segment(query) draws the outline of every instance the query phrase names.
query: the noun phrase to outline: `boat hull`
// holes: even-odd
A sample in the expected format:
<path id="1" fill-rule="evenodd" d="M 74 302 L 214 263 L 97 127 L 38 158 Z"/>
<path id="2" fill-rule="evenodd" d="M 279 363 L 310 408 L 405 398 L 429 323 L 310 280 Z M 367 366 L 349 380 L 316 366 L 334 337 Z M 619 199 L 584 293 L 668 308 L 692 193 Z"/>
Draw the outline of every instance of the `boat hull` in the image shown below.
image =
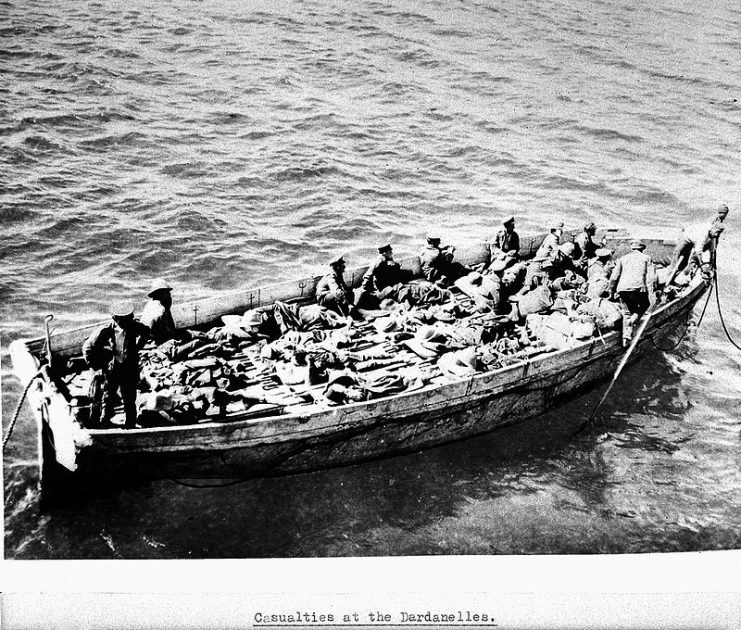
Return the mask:
<path id="1" fill-rule="evenodd" d="M 62 489 L 67 493 L 80 481 L 106 485 L 117 479 L 125 483 L 139 478 L 241 478 L 294 473 L 344 465 L 416 451 L 486 433 L 534 417 L 552 409 L 611 376 L 624 352 L 619 333 L 613 332 L 555 352 L 550 352 L 496 371 L 480 373 L 468 379 L 431 384 L 419 390 L 365 402 L 259 418 L 230 418 L 228 422 L 203 422 L 191 425 L 129 430 L 87 430 L 75 420 L 74 402 L 64 384 L 47 373 L 30 386 L 28 399 L 39 426 L 39 450 L 42 489 L 48 495 Z M 709 285 L 698 277 L 680 296 L 655 311 L 632 357 L 633 362 L 654 349 L 654 342 L 684 323 Z M 290 286 L 286 283 L 261 290 L 243 292 L 224 304 L 198 302 L 199 317 L 216 318 L 220 307 L 223 313 L 237 312 L 255 300 L 290 298 Z M 13 341 L 10 348 L 15 372 L 25 385 L 40 370 L 43 339 Z M 70 357 L 79 352 L 81 342 L 89 332 L 89 327 L 52 336 L 55 356 Z M 649 242 L 654 257 L 663 256 L 666 261 L 676 239 L 656 238 Z M 309 297 L 316 278 L 300 282 L 292 299 L 299 300 Z M 472 261 L 480 259 L 484 250 L 477 245 L 465 255 Z M 615 239 L 615 249 L 627 247 L 629 233 Z M 539 240 L 531 237 L 525 250 L 531 254 Z M 420 267 L 418 259 L 409 259 L 405 263 L 411 270 Z M 354 271 L 353 277 L 359 282 L 363 269 Z"/>
<path id="2" fill-rule="evenodd" d="M 230 425 L 190 427 L 171 431 L 137 435 L 138 431 L 101 432 L 77 455 L 78 475 L 93 478 L 241 478 L 295 473 L 339 466 L 416 451 L 482 434 L 532 418 L 555 408 L 611 376 L 625 351 L 616 332 L 533 362 L 515 365 L 503 371 L 482 375 L 465 381 L 364 405 L 340 407 L 330 412 L 306 418 L 288 418 L 245 425 L 239 422 Z M 633 354 L 631 363 L 654 351 L 654 343 L 685 323 L 705 287 L 699 285 L 692 293 L 655 316 Z"/>

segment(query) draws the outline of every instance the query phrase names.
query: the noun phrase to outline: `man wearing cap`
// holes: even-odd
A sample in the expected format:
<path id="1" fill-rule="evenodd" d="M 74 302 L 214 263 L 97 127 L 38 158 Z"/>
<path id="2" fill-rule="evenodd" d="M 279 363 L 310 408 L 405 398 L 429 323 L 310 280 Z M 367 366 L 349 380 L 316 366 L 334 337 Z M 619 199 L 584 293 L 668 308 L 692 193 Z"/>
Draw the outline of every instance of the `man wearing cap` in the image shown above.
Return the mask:
<path id="1" fill-rule="evenodd" d="M 633 240 L 630 245 L 631 252 L 619 258 L 609 280 L 610 295 L 613 300 L 616 294 L 619 296 L 623 311 L 623 345 L 628 345 L 632 337 L 633 327 L 649 308 L 651 299 L 656 290 L 656 277 L 654 265 L 650 257 L 643 253 L 646 244 L 639 240 Z"/>
<path id="2" fill-rule="evenodd" d="M 341 256 L 328 263 L 332 271 L 320 279 L 316 287 L 316 300 L 319 304 L 344 316 L 349 315 L 354 302 L 354 292 L 345 282 L 344 277 L 345 263 L 344 258 Z"/>
<path id="3" fill-rule="evenodd" d="M 518 253 L 520 248 L 520 241 L 518 233 L 514 230 L 515 224 L 515 218 L 511 216 L 504 219 L 502 223 L 502 227 L 499 229 L 489 247 L 490 252 L 489 265 L 496 259 L 509 252 L 513 252 Z"/>
<path id="4" fill-rule="evenodd" d="M 556 277 L 564 276 L 568 272 L 575 274 L 581 275 L 582 272 L 578 265 L 577 246 L 572 242 L 566 242 L 559 245 L 556 253 L 552 260 L 553 260 L 554 269 L 553 272 Z"/>
<path id="5" fill-rule="evenodd" d="M 149 337 L 149 328 L 134 318 L 134 309 L 132 304 L 120 304 L 111 308 L 111 322 L 95 331 L 83 344 L 83 356 L 88 365 L 103 379 L 101 395 L 102 400 L 94 400 L 91 422 L 95 422 L 97 414 L 102 406 L 101 425 L 111 427 L 110 421 L 115 411 L 114 397 L 116 392 L 120 392 L 125 414 L 125 428 L 134 428 L 137 419 L 136 398 L 139 379 L 139 351 Z"/>
<path id="6" fill-rule="evenodd" d="M 404 282 L 404 275 L 400 266 L 393 258 L 393 251 L 390 244 L 386 244 L 378 248 L 379 255 L 369 267 L 363 277 L 361 285 L 361 290 L 357 299 L 356 304 L 361 307 L 365 304 L 369 306 L 375 306 L 371 297 L 377 291 L 381 291 L 387 287 L 396 285 Z"/>
<path id="7" fill-rule="evenodd" d="M 596 225 L 592 222 L 590 222 L 584 226 L 583 231 L 574 238 L 574 242 L 577 247 L 577 258 L 583 257 L 588 260 L 595 258 L 595 253 L 598 248 L 604 247 L 605 241 L 604 237 L 600 244 L 595 243 L 593 239 L 596 233 Z"/>
<path id="8" fill-rule="evenodd" d="M 162 279 L 158 278 L 153 281 L 148 296 L 150 300 L 144 307 L 141 317 L 141 322 L 150 328 L 152 338 L 157 345 L 161 344 L 176 336 L 176 329 L 171 312 L 172 300 L 172 287 Z"/>
<path id="9" fill-rule="evenodd" d="M 420 259 L 423 276 L 430 282 L 436 283 L 443 281 L 444 275 L 447 265 L 452 259 L 452 254 L 445 251 L 440 245 L 441 241 L 440 237 L 433 235 L 428 235 L 426 247 L 420 254 Z"/>
<path id="10" fill-rule="evenodd" d="M 536 253 L 536 257 L 545 257 L 554 260 L 557 255 L 559 246 L 563 232 L 564 222 L 559 222 L 551 227 L 550 232 L 544 239 Z"/>
<path id="11" fill-rule="evenodd" d="M 438 284 L 442 286 L 448 286 L 457 279 L 471 271 L 458 263 L 453 261 L 455 247 L 451 246 L 440 247 L 441 239 L 435 235 L 427 235 L 427 245 L 420 255 L 420 259 L 423 275 L 430 282 Z"/>
<path id="12" fill-rule="evenodd" d="M 595 257 L 588 261 L 587 274 L 587 279 L 591 282 L 599 278 L 609 279 L 615 264 L 611 259 L 612 251 L 606 248 L 598 248 L 594 253 Z"/>

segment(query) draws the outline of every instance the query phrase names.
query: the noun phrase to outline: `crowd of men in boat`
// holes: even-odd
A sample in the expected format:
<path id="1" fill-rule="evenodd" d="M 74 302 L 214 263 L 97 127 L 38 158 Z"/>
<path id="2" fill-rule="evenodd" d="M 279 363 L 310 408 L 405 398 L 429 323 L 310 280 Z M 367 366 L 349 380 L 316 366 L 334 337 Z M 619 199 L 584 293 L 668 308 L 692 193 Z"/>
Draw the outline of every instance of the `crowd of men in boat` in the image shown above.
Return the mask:
<path id="1" fill-rule="evenodd" d="M 90 393 L 92 403 L 88 426 L 111 429 L 118 397 L 123 402 L 126 429 L 141 424 L 142 410 L 137 408 L 137 392 L 142 388 L 141 353 L 147 343 L 148 376 L 144 388 L 151 392 L 168 385 L 155 379 L 165 363 L 170 379 L 174 362 L 222 353 L 225 346 L 235 352 L 260 340 L 262 358 L 280 357 L 289 349 L 292 362 L 307 366 L 311 383 L 322 382 L 320 358 L 324 356 L 324 363 L 345 369 L 332 379 L 324 371 L 324 395 L 329 402 L 349 402 L 369 396 L 353 375 L 357 366 L 379 367 L 394 360 L 392 353 L 366 355 L 328 345 L 328 330 L 350 329 L 354 322 L 376 321 L 376 329 L 388 331 L 413 312 L 415 337 L 407 341 L 407 347 L 425 359 L 429 350 L 431 341 L 441 332 L 425 322 L 446 322 L 473 313 L 488 316 L 490 325 L 522 324 L 528 316 L 555 311 L 560 298 L 568 297 L 573 313 L 587 314 L 604 323 L 622 321 L 623 345 L 629 345 L 636 324 L 669 285 L 684 286 L 709 263 L 729 209 L 722 205 L 710 223 L 685 232 L 676 247 L 674 259 L 661 279 L 641 240 L 631 241 L 629 252 L 615 260 L 605 240 L 596 241 L 597 226 L 590 221 L 571 241 L 564 238 L 564 223 L 553 224 L 531 260 L 520 260 L 521 247 L 514 216 L 506 217 L 488 245 L 488 258 L 474 269 L 455 260 L 455 247 L 443 245 L 439 234 L 428 234 L 426 245 L 419 257 L 423 279 L 413 283 L 411 271 L 403 268 L 394 258 L 391 244 L 378 246 L 378 257 L 368 267 L 357 290 L 346 282 L 344 256 L 329 261 L 329 271 L 316 285 L 314 305 L 301 307 L 276 301 L 271 310 L 252 309 L 208 331 L 176 327 L 171 311 L 173 288 L 161 278 L 154 281 L 148 294 L 149 300 L 138 320 L 131 304 L 118 304 L 111 309 L 111 322 L 95 331 L 83 345 L 83 357 L 94 373 Z M 225 369 L 215 374 L 209 370 L 207 381 L 222 380 L 210 390 L 229 399 L 229 382 L 237 376 Z M 477 359 L 473 343 L 482 341 L 480 335 L 474 340 L 448 344 L 474 369 Z M 453 292 L 466 295 L 472 308 L 463 314 L 450 298 Z M 377 392 L 393 392 L 397 380 L 388 378 L 377 383 Z M 197 387 L 199 378 L 189 374 L 188 387 Z M 185 407 L 193 411 L 196 397 L 190 396 Z M 420 309 L 439 309 L 432 314 Z"/>

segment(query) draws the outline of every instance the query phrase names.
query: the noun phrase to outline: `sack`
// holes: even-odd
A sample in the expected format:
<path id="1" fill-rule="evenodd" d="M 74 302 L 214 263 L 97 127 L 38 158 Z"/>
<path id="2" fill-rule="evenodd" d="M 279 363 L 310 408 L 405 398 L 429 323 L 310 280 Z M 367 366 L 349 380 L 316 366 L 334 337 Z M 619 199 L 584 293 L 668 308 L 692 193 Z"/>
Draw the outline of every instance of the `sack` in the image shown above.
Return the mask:
<path id="1" fill-rule="evenodd" d="M 542 313 L 550 309 L 554 302 L 549 289 L 544 286 L 540 286 L 520 296 L 518 303 L 519 312 L 521 317 L 526 317 L 531 314 Z"/>
<path id="2" fill-rule="evenodd" d="M 566 315 L 559 313 L 555 313 L 548 315 L 544 315 L 532 314 L 528 315 L 526 321 L 528 329 L 536 336 L 538 340 L 551 347 L 561 349 L 572 346 L 576 341 L 572 336 L 571 320 Z"/>
<path id="3" fill-rule="evenodd" d="M 474 347 L 470 347 L 458 351 L 446 353 L 437 361 L 437 365 L 442 373 L 446 376 L 452 379 L 457 379 L 476 374 L 477 359 Z"/>
<path id="4" fill-rule="evenodd" d="M 602 298 L 597 298 L 580 305 L 577 310 L 578 313 L 588 315 L 594 318 L 596 325 L 602 330 L 612 330 L 619 327 L 622 319 L 622 313 L 618 304 Z"/>
<path id="5" fill-rule="evenodd" d="M 588 284 L 587 296 L 591 298 L 600 298 L 607 295 L 609 287 L 609 282 L 607 278 L 598 276 L 598 277 L 591 279 Z"/>
<path id="6" fill-rule="evenodd" d="M 596 330 L 594 319 L 588 316 L 583 316 L 582 318 L 571 322 L 571 333 L 574 338 L 579 340 L 591 338 L 595 334 Z"/>
<path id="7" fill-rule="evenodd" d="M 364 384 L 365 390 L 370 393 L 371 397 L 381 397 L 406 390 L 406 385 L 402 377 L 397 374 L 384 373 L 367 380 Z"/>

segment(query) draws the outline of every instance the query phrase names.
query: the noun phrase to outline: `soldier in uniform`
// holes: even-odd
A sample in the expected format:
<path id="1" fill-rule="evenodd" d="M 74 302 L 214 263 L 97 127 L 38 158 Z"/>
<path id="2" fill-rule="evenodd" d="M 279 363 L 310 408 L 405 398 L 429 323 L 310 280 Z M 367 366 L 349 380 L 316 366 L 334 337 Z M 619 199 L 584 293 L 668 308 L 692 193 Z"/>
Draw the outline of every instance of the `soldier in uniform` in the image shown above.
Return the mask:
<path id="1" fill-rule="evenodd" d="M 158 278 L 153 281 L 148 296 L 150 300 L 144 307 L 141 317 L 141 322 L 149 327 L 153 341 L 158 345 L 176 336 L 176 329 L 171 312 L 172 300 L 172 287 L 162 279 Z"/>
<path id="2" fill-rule="evenodd" d="M 455 247 L 451 246 L 440 247 L 441 239 L 435 235 L 428 235 L 427 240 L 427 245 L 420 255 L 420 259 L 423 275 L 429 282 L 435 283 L 441 286 L 448 286 L 464 275 L 471 271 L 459 263 L 453 261 Z"/>
<path id="3" fill-rule="evenodd" d="M 544 239 L 536 253 L 536 257 L 545 257 L 554 260 L 558 254 L 558 249 L 563 233 L 564 222 L 559 222 L 550 227 L 550 232 Z"/>
<path id="4" fill-rule="evenodd" d="M 390 244 L 386 244 L 378 248 L 379 255 L 376 259 L 368 268 L 362 279 L 361 290 L 355 303 L 360 307 L 377 308 L 377 299 L 373 300 L 376 292 L 382 291 L 386 288 L 405 282 L 404 274 L 399 263 L 393 259 L 393 250 Z"/>
<path id="5" fill-rule="evenodd" d="M 95 423 L 102 407 L 101 427 L 108 428 L 112 427 L 111 420 L 115 411 L 115 394 L 120 392 L 125 414 L 125 428 L 134 428 L 137 419 L 136 398 L 139 379 L 139 351 L 149 337 L 149 328 L 134 318 L 134 306 L 127 303 L 114 306 L 111 310 L 112 322 L 95 331 L 83 344 L 83 356 L 88 365 L 97 373 L 93 383 L 101 385 L 94 396 L 91 423 Z"/>
<path id="6" fill-rule="evenodd" d="M 583 231 L 574 238 L 574 244 L 578 247 L 577 254 L 577 258 L 582 257 L 588 260 L 594 258 L 596 250 L 604 246 L 605 242 L 604 238 L 600 244 L 595 243 L 593 239 L 596 233 L 596 226 L 592 221 L 584 226 Z"/>
<path id="7" fill-rule="evenodd" d="M 316 300 L 319 304 L 344 316 L 349 315 L 354 304 L 354 293 L 352 288 L 348 287 L 344 279 L 344 271 L 346 267 L 344 258 L 341 256 L 328 263 L 332 271 L 319 280 L 316 289 Z"/>
<path id="8" fill-rule="evenodd" d="M 653 261 L 648 255 L 644 254 L 645 244 L 639 240 L 633 240 L 630 245 L 632 251 L 619 259 L 610 277 L 609 288 L 611 299 L 615 299 L 616 294 L 619 296 L 623 311 L 623 345 L 628 346 L 631 340 L 635 323 L 643 316 L 650 306 L 651 298 L 656 292 L 656 275 Z"/>
<path id="9" fill-rule="evenodd" d="M 515 218 L 511 216 L 503 220 L 501 229 L 499 229 L 489 247 L 490 251 L 489 264 L 511 251 L 518 254 L 520 247 L 520 241 L 518 233 L 514 230 L 515 224 Z"/>
<path id="10" fill-rule="evenodd" d="M 588 263 L 587 273 L 587 277 L 590 282 L 599 278 L 609 279 L 615 264 L 611 259 L 612 251 L 606 248 L 598 248 L 595 252 L 594 258 L 590 259 Z"/>

